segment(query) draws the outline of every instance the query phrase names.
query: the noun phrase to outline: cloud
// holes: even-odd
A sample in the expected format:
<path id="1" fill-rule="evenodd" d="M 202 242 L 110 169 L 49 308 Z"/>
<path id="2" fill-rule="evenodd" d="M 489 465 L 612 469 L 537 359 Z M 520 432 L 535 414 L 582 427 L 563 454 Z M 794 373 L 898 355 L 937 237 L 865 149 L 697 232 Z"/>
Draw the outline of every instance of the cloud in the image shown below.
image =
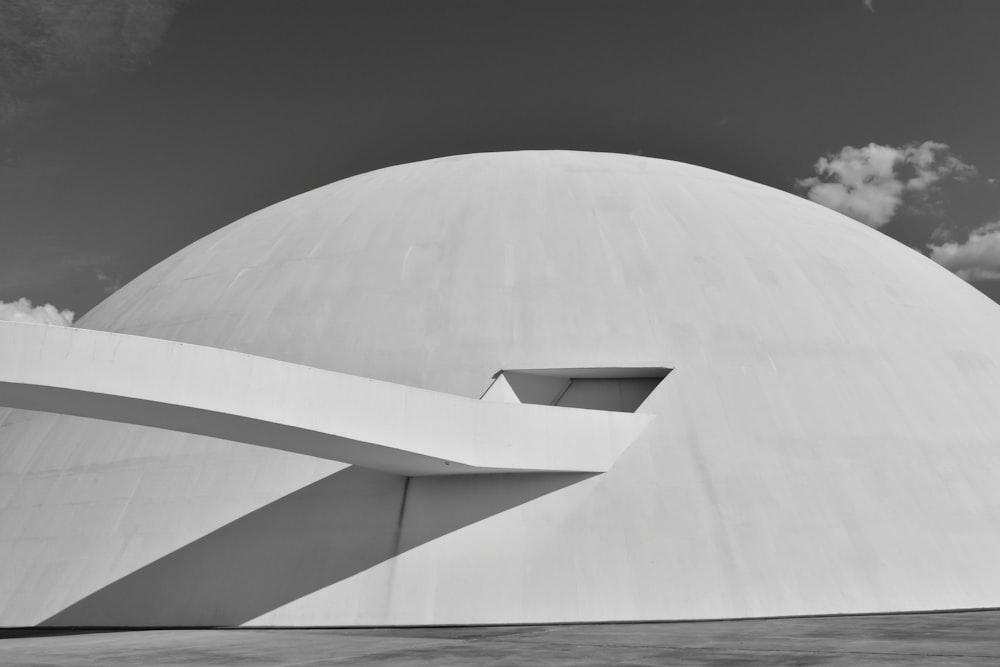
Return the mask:
<path id="1" fill-rule="evenodd" d="M 59 310 L 50 304 L 33 307 L 31 301 L 24 297 L 8 303 L 0 301 L 0 321 L 29 322 L 63 326 L 70 326 L 74 318 L 74 312 L 67 310 Z"/>
<path id="2" fill-rule="evenodd" d="M 0 127 L 23 124 L 57 104 L 65 96 L 91 90 L 113 73 L 133 71 L 148 63 L 151 55 L 159 45 L 177 9 L 184 0 L 3 0 L 0 4 Z"/>
<path id="3" fill-rule="evenodd" d="M 845 146 L 840 152 L 821 157 L 814 165 L 815 176 L 795 181 L 798 187 L 810 200 L 839 211 L 874 228 L 882 227 L 893 218 L 904 204 L 917 211 L 929 208 L 929 195 L 945 180 L 966 180 L 976 175 L 976 169 L 952 154 L 949 146 L 940 142 L 926 141 L 919 144 L 913 143 L 898 147 L 872 143 L 860 148 Z"/>
<path id="4" fill-rule="evenodd" d="M 873 13 L 875 10 L 874 11 L 874 6 L 873 4 L 874 0 L 863 0 L 863 4 L 864 8 Z"/>
<path id="5" fill-rule="evenodd" d="M 59 243 L 48 237 L 22 240 L 18 243 L 8 239 L 6 243 L 0 243 L 0 293 L 9 298 L 15 294 L 24 292 L 25 285 L 36 287 L 72 282 L 77 283 L 96 279 L 107 287 L 111 283 L 101 280 L 100 275 L 109 276 L 113 273 L 110 268 L 118 265 L 118 258 L 114 253 L 103 250 L 90 250 Z"/>
<path id="6" fill-rule="evenodd" d="M 932 244 L 928 245 L 931 259 L 954 272 L 966 281 L 987 280 L 1000 280 L 1000 220 L 982 226 L 972 231 L 965 243 L 948 242 L 938 245 Z"/>
<path id="7" fill-rule="evenodd" d="M 110 295 L 119 290 L 121 286 L 120 279 L 116 276 L 113 278 L 104 272 L 99 270 L 96 275 L 97 280 L 102 286 L 103 290 L 106 295 Z"/>

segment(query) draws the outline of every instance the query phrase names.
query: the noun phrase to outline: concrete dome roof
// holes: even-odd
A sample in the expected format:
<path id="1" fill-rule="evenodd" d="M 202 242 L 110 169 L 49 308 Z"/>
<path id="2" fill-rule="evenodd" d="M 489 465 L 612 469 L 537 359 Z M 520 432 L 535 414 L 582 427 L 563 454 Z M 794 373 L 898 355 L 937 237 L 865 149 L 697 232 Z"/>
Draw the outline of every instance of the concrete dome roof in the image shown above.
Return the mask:
<path id="1" fill-rule="evenodd" d="M 292 454 L 139 427 L 14 411 L 0 427 L 0 482 L 12 490 L 0 506 L 0 545 L 14 555 L 0 574 L 0 589 L 10 593 L 0 624 L 293 625 L 500 623 L 698 618 L 964 608 L 1000 605 L 1000 541 L 993 524 L 1000 507 L 1000 308 L 923 256 L 854 221 L 790 194 L 702 168 L 639 156 L 541 151 L 458 156 L 384 169 L 337 182 L 264 209 L 203 238 L 141 275 L 80 320 L 80 326 L 221 347 L 476 398 L 499 369 L 665 367 L 675 369 L 639 408 L 657 419 L 609 472 L 586 479 L 544 475 L 510 481 L 401 478 Z"/>
<path id="2" fill-rule="evenodd" d="M 342 180 L 264 209 L 201 239 L 140 276 L 81 320 L 80 326 L 141 334 L 239 350 L 340 371 L 477 396 L 497 367 L 582 366 L 584 361 L 632 364 L 653 358 L 679 362 L 693 355 L 759 353 L 761 346 L 896 346 L 901 333 L 930 347 L 965 345 L 964 337 L 983 336 L 979 326 L 938 326 L 1000 313 L 986 298 L 915 252 L 858 223 L 792 195 L 720 173 L 685 164 L 628 155 L 553 151 L 531 151 L 457 156 L 392 167 Z"/>

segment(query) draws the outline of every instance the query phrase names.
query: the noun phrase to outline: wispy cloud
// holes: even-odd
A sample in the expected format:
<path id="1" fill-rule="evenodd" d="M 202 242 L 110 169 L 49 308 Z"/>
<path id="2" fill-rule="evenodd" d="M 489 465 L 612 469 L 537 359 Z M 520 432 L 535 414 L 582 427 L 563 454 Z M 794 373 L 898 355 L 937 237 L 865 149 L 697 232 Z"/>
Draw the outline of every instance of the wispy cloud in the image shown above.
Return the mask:
<path id="1" fill-rule="evenodd" d="M 0 321 L 29 322 L 63 326 L 68 326 L 72 324 L 75 314 L 69 310 L 60 310 L 50 304 L 33 306 L 31 301 L 24 297 L 8 303 L 0 301 Z"/>
<path id="2" fill-rule="evenodd" d="M 178 7 L 184 0 L 4 0 L 0 5 L 0 127 L 22 125 L 58 103 L 65 96 L 91 89 L 113 73 L 134 71 L 149 62 L 151 55 L 159 45 Z"/>
<path id="3" fill-rule="evenodd" d="M 928 194 L 946 180 L 965 180 L 977 174 L 976 169 L 955 156 L 947 144 L 931 141 L 897 147 L 872 143 L 859 148 L 846 146 L 838 152 L 821 157 L 814 165 L 815 176 L 797 180 L 797 187 L 811 200 L 841 212 L 872 227 L 882 227 L 894 217 L 904 204 L 918 210 L 929 202 Z"/>
<path id="4" fill-rule="evenodd" d="M 116 265 L 117 257 L 111 252 L 70 247 L 51 239 L 22 240 L 18 242 L 5 238 L 6 243 L 0 246 L 0 292 L 7 295 L 23 293 L 33 286 L 70 281 L 95 280 L 108 286 L 116 283 L 117 279 L 111 280 L 109 267 Z"/>
<path id="5" fill-rule="evenodd" d="M 952 241 L 939 244 L 928 244 L 931 259 L 954 272 L 960 277 L 968 281 L 985 280 L 1000 280 L 1000 221 L 995 221 L 984 225 L 972 231 L 966 241 L 962 243 Z"/>
<path id="6" fill-rule="evenodd" d="M 863 0 L 863 4 L 864 8 L 870 12 L 874 13 L 874 0 Z"/>
<path id="7" fill-rule="evenodd" d="M 109 295 L 117 291 L 122 287 L 118 276 L 112 277 L 103 271 L 98 271 L 96 275 L 96 279 L 100 283 L 105 294 Z"/>

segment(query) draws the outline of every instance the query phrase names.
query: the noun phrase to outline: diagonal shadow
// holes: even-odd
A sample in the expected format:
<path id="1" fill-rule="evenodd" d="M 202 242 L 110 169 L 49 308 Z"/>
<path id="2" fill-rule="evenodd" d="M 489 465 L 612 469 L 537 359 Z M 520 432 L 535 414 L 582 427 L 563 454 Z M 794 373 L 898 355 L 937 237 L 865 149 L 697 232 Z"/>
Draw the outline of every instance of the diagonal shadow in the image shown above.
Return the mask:
<path id="1" fill-rule="evenodd" d="M 172 552 L 89 595 L 43 621 L 40 626 L 87 626 L 147 627 L 239 625 L 301 597 L 335 583 L 436 538 L 592 476 L 578 473 L 524 474 L 410 478 L 352 466 L 302 488 L 252 512 Z"/>

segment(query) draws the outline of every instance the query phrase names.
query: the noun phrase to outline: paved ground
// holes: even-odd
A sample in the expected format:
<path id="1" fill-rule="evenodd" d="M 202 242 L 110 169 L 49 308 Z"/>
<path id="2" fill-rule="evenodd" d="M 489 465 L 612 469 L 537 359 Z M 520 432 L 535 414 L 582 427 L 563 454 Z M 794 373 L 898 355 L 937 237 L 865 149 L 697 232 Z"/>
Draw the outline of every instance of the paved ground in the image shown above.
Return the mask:
<path id="1" fill-rule="evenodd" d="M 724 665 L 802 666 L 807 665 L 1000 665 L 1000 610 L 962 613 L 681 623 L 358 630 L 309 629 L 301 630 L 161 630 L 40 634 L 16 630 L 0 631 L 0 665 L 91 666 L 143 665 L 147 666 L 230 665 L 445 665 Z"/>

